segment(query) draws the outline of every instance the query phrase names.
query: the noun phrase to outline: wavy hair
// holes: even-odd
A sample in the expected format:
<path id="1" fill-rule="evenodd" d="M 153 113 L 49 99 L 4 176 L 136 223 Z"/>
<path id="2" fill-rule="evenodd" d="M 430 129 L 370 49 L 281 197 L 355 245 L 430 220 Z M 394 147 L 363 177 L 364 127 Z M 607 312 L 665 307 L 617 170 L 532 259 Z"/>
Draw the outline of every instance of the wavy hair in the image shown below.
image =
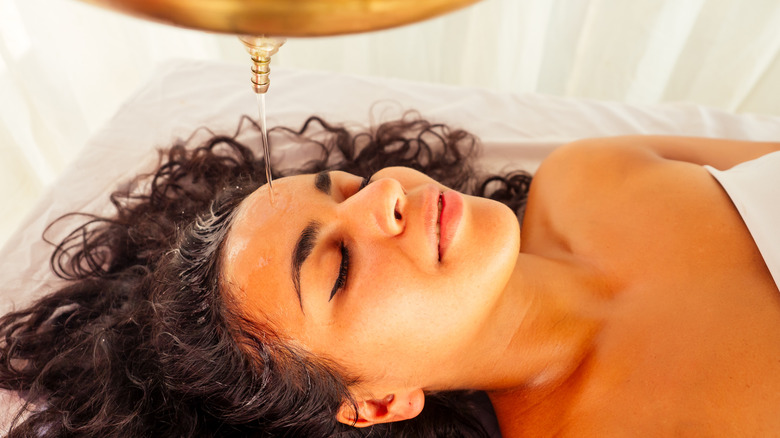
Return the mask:
<path id="1" fill-rule="evenodd" d="M 191 139 L 179 142 L 163 153 L 154 173 L 140 176 L 109 198 L 117 212 L 110 217 L 76 214 L 83 222 L 56 244 L 50 261 L 55 274 L 68 282 L 26 308 L 0 317 L 0 387 L 20 392 L 27 402 L 14 419 L 8 437 L 53 436 L 297 437 L 358 436 L 480 437 L 488 435 L 478 419 L 470 391 L 427 393 L 425 408 L 416 419 L 361 429 L 338 423 L 334 418 L 342 402 L 353 403 L 348 388 L 359 381 L 334 364 L 289 345 L 270 329 L 248 319 L 221 285 L 220 254 L 236 208 L 246 196 L 265 183 L 264 159 L 236 139 L 251 119 L 244 117 L 234 136 L 214 135 L 203 144 L 191 148 Z M 523 171 L 479 177 L 473 163 L 479 148 L 476 138 L 466 132 L 409 115 L 357 134 L 312 116 L 297 130 L 278 127 L 270 132 L 317 146 L 322 155 L 291 170 L 273 170 L 274 177 L 339 169 L 364 177 L 386 166 L 406 166 L 419 170 L 453 189 L 498 200 L 513 208 L 521 218 L 531 177 Z"/>

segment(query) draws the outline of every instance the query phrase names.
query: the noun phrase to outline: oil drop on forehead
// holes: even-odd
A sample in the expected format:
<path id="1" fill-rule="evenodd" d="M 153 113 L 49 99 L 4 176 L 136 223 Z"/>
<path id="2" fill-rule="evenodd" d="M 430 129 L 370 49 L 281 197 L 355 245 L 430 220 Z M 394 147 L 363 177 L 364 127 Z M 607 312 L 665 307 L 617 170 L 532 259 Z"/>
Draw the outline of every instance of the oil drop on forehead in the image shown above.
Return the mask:
<path id="1" fill-rule="evenodd" d="M 268 188 L 272 205 L 274 204 L 274 194 L 272 182 L 270 154 L 270 146 L 268 141 L 266 121 L 265 93 L 256 93 L 259 113 L 259 122 L 261 130 L 261 140 L 264 153 L 265 167 Z"/>

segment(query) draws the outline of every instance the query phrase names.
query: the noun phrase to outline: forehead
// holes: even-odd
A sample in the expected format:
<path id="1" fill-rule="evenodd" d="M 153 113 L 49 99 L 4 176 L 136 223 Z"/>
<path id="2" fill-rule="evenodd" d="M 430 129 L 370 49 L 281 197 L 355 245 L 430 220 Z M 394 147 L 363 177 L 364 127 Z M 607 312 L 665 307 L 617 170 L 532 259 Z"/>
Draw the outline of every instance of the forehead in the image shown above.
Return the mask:
<path id="1" fill-rule="evenodd" d="M 225 243 L 222 267 L 224 280 L 243 308 L 250 312 L 261 312 L 269 317 L 280 312 L 289 313 L 291 305 L 298 307 L 291 279 L 291 265 L 292 249 L 297 236 L 306 224 L 313 188 L 313 176 L 307 175 L 279 179 L 274 182 L 273 202 L 267 185 L 261 187 L 245 199 L 238 208 Z"/>

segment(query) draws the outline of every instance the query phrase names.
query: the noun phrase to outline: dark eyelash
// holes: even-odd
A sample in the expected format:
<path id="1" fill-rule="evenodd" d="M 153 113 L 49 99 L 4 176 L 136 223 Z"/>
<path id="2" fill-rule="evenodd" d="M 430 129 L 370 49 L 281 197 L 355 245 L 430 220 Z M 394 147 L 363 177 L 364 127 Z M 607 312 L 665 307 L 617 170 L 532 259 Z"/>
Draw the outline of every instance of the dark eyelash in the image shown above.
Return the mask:
<path id="1" fill-rule="evenodd" d="M 358 192 L 366 187 L 371 181 L 372 176 L 373 178 L 373 174 L 371 174 L 363 179 L 360 186 L 358 190 Z"/>
<path id="2" fill-rule="evenodd" d="M 337 279 L 334 285 L 332 290 L 328 301 L 330 302 L 338 291 L 344 288 L 346 284 L 349 267 L 349 252 L 343 241 L 340 245 L 341 258 L 341 262 Z"/>

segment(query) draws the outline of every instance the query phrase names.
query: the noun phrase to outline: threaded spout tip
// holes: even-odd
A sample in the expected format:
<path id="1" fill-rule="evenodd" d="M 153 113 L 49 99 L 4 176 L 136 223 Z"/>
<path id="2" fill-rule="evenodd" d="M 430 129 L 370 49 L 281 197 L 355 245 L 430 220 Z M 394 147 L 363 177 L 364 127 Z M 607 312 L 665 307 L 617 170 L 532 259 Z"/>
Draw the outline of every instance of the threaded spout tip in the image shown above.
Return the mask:
<path id="1" fill-rule="evenodd" d="M 267 92 L 270 84 L 270 66 L 271 56 L 276 53 L 286 40 L 285 38 L 258 36 L 240 36 L 239 39 L 245 46 L 250 55 L 253 64 L 251 70 L 252 71 L 251 82 L 253 91 L 257 94 L 263 94 Z"/>

